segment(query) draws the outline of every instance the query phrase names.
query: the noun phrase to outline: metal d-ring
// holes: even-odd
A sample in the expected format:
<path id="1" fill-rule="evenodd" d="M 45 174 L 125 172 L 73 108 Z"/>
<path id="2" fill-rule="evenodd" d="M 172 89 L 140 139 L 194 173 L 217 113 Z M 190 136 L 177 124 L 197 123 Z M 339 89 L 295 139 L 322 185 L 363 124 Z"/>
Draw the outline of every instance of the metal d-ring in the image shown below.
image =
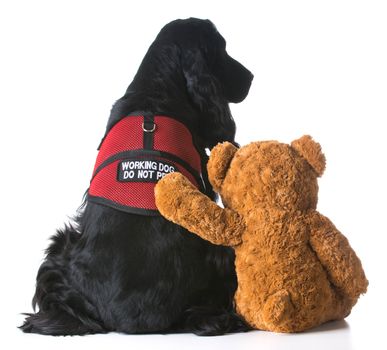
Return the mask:
<path id="1" fill-rule="evenodd" d="M 151 133 L 155 131 L 156 129 L 156 125 L 154 122 L 153 125 L 152 129 L 146 129 L 143 121 L 142 126 L 142 128 L 144 132 Z"/>

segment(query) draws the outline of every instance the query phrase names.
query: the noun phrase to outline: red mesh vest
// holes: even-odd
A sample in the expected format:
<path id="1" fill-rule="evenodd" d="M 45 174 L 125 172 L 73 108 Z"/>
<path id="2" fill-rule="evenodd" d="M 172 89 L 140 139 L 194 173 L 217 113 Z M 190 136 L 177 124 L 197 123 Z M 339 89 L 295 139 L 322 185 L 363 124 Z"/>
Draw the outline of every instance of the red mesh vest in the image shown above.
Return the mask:
<path id="1" fill-rule="evenodd" d="M 159 215 L 155 204 L 154 187 L 158 180 L 168 173 L 178 171 L 185 175 L 196 187 L 204 187 L 201 175 L 201 160 L 198 152 L 194 146 L 191 133 L 185 125 L 174 119 L 166 116 L 140 115 L 130 115 L 122 119 L 114 125 L 102 141 L 96 161 L 88 193 L 88 201 L 109 206 L 130 213 L 146 215 Z"/>

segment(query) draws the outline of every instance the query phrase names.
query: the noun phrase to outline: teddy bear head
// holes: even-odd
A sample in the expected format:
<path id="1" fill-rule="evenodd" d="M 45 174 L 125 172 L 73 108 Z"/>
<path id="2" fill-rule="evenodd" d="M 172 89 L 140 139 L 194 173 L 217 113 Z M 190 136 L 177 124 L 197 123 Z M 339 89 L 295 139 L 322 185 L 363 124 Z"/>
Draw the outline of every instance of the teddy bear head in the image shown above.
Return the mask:
<path id="1" fill-rule="evenodd" d="M 325 167 L 325 158 L 318 143 L 313 140 L 310 136 L 306 135 L 294 141 L 289 145 L 274 141 L 254 142 L 239 149 L 230 143 L 226 142 L 219 144 L 212 150 L 208 164 L 208 172 L 210 181 L 215 191 L 221 195 L 224 205 L 242 214 L 247 214 L 258 208 L 270 208 L 290 211 L 315 209 L 317 204 L 318 187 L 317 178 L 323 174 Z"/>

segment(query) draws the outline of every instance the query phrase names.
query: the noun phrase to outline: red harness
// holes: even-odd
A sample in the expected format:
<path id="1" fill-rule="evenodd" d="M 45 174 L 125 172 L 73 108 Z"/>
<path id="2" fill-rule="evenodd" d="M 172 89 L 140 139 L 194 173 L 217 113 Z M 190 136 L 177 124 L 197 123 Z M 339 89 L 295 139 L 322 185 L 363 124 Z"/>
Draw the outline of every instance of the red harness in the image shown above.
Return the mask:
<path id="1" fill-rule="evenodd" d="M 159 215 L 155 204 L 154 187 L 158 180 L 168 173 L 178 171 L 185 175 L 196 187 L 203 187 L 203 181 L 201 175 L 201 160 L 198 152 L 194 146 L 191 133 L 185 125 L 178 121 L 167 116 L 139 115 L 131 115 L 122 119 L 113 126 L 101 143 L 95 165 L 88 193 L 88 200 L 130 213 L 146 215 Z"/>

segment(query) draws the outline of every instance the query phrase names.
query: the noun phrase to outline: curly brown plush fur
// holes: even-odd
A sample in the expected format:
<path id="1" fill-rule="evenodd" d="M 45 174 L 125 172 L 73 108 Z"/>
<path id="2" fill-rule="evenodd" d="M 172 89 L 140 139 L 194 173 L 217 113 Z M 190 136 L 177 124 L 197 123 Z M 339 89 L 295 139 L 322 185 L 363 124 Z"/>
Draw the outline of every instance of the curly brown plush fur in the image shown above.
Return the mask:
<path id="1" fill-rule="evenodd" d="M 320 146 L 308 135 L 292 142 L 291 146 L 274 141 L 252 143 L 239 149 L 227 142 L 218 145 L 212 150 L 208 165 L 209 178 L 215 190 L 221 194 L 225 209 L 221 208 L 195 188 L 183 175 L 176 173 L 168 175 L 157 184 L 156 191 L 156 202 L 161 213 L 167 218 L 215 244 L 234 246 L 236 254 L 236 267 L 238 278 L 238 287 L 235 298 L 238 311 L 253 328 L 281 332 L 299 332 L 331 320 L 342 319 L 348 315 L 362 293 L 366 292 L 368 283 L 359 260 L 346 239 L 327 218 L 316 211 L 318 189 L 317 177 L 322 175 L 325 168 L 325 159 Z"/>

